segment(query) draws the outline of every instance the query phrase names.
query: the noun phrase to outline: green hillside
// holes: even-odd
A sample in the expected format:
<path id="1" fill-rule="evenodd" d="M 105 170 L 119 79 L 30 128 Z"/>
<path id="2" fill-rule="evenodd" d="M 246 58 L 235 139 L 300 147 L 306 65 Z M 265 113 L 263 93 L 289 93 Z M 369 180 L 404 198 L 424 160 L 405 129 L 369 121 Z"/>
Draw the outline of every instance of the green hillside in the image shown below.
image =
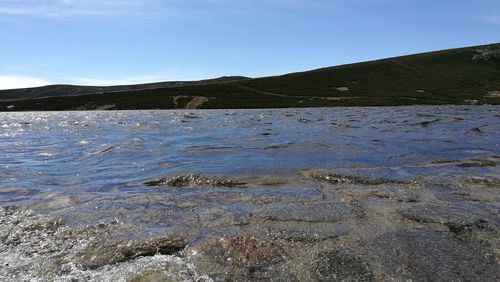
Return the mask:
<path id="1" fill-rule="evenodd" d="M 278 76 L 253 79 L 244 78 L 206 83 L 168 84 L 164 87 L 149 89 L 107 92 L 74 96 L 56 97 L 7 101 L 0 101 L 0 110 L 82 110 L 105 109 L 162 109 L 185 108 L 258 108 L 283 107 L 352 106 L 376 106 L 426 104 L 464 104 L 477 103 L 500 104 L 500 44 L 489 45 L 441 51 L 340 66 Z"/>

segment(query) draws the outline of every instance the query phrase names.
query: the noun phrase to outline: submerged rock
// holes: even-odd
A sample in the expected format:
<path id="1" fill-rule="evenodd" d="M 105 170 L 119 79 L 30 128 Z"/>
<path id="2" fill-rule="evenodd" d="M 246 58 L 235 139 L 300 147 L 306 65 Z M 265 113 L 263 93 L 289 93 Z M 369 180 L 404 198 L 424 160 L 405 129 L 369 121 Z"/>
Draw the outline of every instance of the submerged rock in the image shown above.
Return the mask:
<path id="1" fill-rule="evenodd" d="M 372 239 L 367 245 L 367 249 L 380 265 L 378 270 L 383 280 L 404 281 L 499 281 L 500 273 L 493 251 L 476 243 L 469 243 L 455 239 L 444 234 L 425 230 L 411 230 L 397 229 L 393 231 L 388 231 L 381 235 Z"/>
<path id="2" fill-rule="evenodd" d="M 313 170 L 311 171 L 306 171 L 302 172 L 304 176 L 312 178 L 321 181 L 336 185 L 341 184 L 347 184 L 370 185 L 395 184 L 410 184 L 412 181 L 400 180 L 396 179 L 376 178 L 370 178 L 362 176 L 352 175 L 345 175 L 330 173 L 324 171 L 318 170 Z"/>
<path id="3" fill-rule="evenodd" d="M 224 260 L 232 264 L 249 268 L 258 268 L 269 264 L 273 264 L 281 261 L 284 259 L 282 250 L 272 243 L 260 241 L 254 237 L 242 236 L 236 236 L 229 238 L 224 238 L 220 241 L 224 255 Z"/>
<path id="4" fill-rule="evenodd" d="M 382 186 L 376 190 L 369 192 L 368 195 L 373 196 L 380 199 L 386 199 L 392 201 L 404 203 L 414 203 L 419 201 L 419 195 L 411 191 L 407 191 L 403 189 L 399 189 L 393 185 L 389 185 L 385 186 Z M 345 195 L 348 196 L 350 195 Z"/>
<path id="5" fill-rule="evenodd" d="M 450 231 L 456 234 L 459 234 L 479 229 L 484 229 L 488 227 L 493 228 L 500 228 L 500 219 L 495 217 L 481 206 L 477 204 L 467 203 L 463 203 L 452 205 L 445 203 L 433 204 L 425 203 L 407 206 L 399 209 L 399 211 L 405 218 L 423 223 L 439 223 L 448 227 Z"/>
<path id="6" fill-rule="evenodd" d="M 283 222 L 285 223 L 280 225 L 273 221 L 272 227 L 268 227 L 266 231 L 266 235 L 273 240 L 281 240 L 290 243 L 300 242 L 301 243 L 316 243 L 348 234 L 348 227 L 343 225 L 335 224 L 321 224 L 315 225 L 303 224 L 303 222 Z"/>
<path id="7" fill-rule="evenodd" d="M 314 266 L 318 281 L 346 281 L 344 282 L 353 281 L 373 281 L 371 267 L 351 251 L 347 250 L 333 250 L 331 251 L 325 251 L 319 254 L 314 264 Z"/>
<path id="8" fill-rule="evenodd" d="M 191 187 L 195 186 L 214 187 L 235 187 L 242 186 L 246 183 L 241 183 L 225 177 L 210 176 L 199 174 L 187 174 L 189 175 L 184 175 L 168 177 L 164 177 L 159 179 L 148 181 L 144 183 L 147 186 L 159 186 L 182 187 Z"/>
<path id="9" fill-rule="evenodd" d="M 266 220 L 277 221 L 293 221 L 316 222 L 335 222 L 354 217 L 361 217 L 364 215 L 363 211 L 358 208 L 339 201 L 326 201 L 322 202 L 308 202 L 304 203 L 300 202 L 290 203 L 278 203 L 267 206 L 256 212 L 255 216 Z"/>
<path id="10" fill-rule="evenodd" d="M 249 281 L 275 279 L 283 278 L 289 274 L 279 272 L 280 267 L 275 267 L 286 260 L 286 252 L 275 243 L 261 240 L 255 237 L 246 235 L 237 235 L 228 237 L 213 237 L 193 248 L 187 251 L 190 258 L 197 266 L 198 269 L 208 274 L 216 280 L 225 281 Z"/>

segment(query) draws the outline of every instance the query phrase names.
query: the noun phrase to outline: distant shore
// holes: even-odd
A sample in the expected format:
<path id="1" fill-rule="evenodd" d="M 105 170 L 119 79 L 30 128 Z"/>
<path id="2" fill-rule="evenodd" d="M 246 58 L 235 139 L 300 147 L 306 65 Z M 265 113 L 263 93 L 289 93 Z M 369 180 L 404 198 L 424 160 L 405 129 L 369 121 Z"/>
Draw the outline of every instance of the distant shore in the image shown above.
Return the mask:
<path id="1" fill-rule="evenodd" d="M 333 67 L 286 75 L 251 79 L 246 77 L 235 76 L 199 81 L 164 82 L 138 85 L 102 87 L 92 86 L 55 85 L 35 88 L 7 90 L 0 91 L 0 111 L 54 111 L 77 110 L 129 110 L 152 109 L 225 109 L 319 107 L 364 106 L 439 105 L 465 105 L 500 104 L 500 43 L 464 48 L 447 50 Z"/>

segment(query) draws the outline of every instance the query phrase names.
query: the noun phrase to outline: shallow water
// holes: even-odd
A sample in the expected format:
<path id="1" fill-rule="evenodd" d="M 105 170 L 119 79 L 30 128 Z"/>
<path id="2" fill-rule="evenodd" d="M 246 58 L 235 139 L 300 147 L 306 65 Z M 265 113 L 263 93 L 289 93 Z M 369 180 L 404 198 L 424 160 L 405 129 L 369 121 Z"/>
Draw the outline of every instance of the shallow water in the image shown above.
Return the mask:
<path id="1" fill-rule="evenodd" d="M 16 207 L 3 210 L 1 225 L 4 229 L 0 251 L 0 276 L 17 278 L 108 280 L 112 278 L 133 279 L 142 268 L 145 279 L 159 277 L 177 280 L 216 279 L 264 279 L 272 277 L 288 280 L 321 280 L 333 278 L 324 272 L 325 265 L 306 262 L 308 255 L 314 260 L 348 260 L 364 279 L 383 280 L 384 276 L 396 279 L 437 278 L 428 273 L 385 273 L 390 263 L 376 244 L 368 243 L 377 238 L 413 236 L 403 232 L 421 232 L 432 240 L 434 233 L 446 231 L 446 240 L 465 240 L 456 231 L 481 222 L 488 227 L 466 234 L 468 244 L 482 244 L 498 268 L 498 240 L 499 212 L 500 110 L 498 106 L 456 106 L 416 107 L 178 111 L 50 112 L 0 113 L 0 205 Z M 56 255 L 49 265 L 35 258 L 45 255 L 43 249 L 32 253 L 27 250 L 37 245 L 28 238 L 47 238 Z M 60 219 L 64 222 L 54 230 L 34 227 Z M 240 261 L 235 263 L 213 260 L 221 256 Z M 246 248 L 264 250 L 249 257 Z M 138 242 L 124 252 L 122 243 Z M 112 246 L 112 256 L 100 255 L 110 250 L 102 246 Z M 100 224 L 107 235 L 96 236 Z M 303 246 L 307 244 L 307 254 L 296 254 Z M 30 227 L 20 227 L 19 222 L 34 222 Z M 335 277 L 344 277 L 340 269 Z M 433 207 L 444 207 L 441 213 Z M 11 240 L 14 233 L 19 241 Z M 430 208 L 433 214 L 424 215 Z"/>

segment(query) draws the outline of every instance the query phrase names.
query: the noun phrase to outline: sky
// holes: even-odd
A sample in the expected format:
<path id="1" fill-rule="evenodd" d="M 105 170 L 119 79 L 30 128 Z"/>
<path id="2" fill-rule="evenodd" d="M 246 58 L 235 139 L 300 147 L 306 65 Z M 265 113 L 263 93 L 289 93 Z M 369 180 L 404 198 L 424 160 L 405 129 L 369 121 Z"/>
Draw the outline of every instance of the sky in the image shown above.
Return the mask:
<path id="1" fill-rule="evenodd" d="M 109 85 L 182 80 L 194 80 L 233 75 L 256 77 L 275 75 L 349 63 L 436 50 L 500 42 L 500 0 L 255 0 L 0 0 L 0 89 L 20 88 L 54 84 Z"/>

